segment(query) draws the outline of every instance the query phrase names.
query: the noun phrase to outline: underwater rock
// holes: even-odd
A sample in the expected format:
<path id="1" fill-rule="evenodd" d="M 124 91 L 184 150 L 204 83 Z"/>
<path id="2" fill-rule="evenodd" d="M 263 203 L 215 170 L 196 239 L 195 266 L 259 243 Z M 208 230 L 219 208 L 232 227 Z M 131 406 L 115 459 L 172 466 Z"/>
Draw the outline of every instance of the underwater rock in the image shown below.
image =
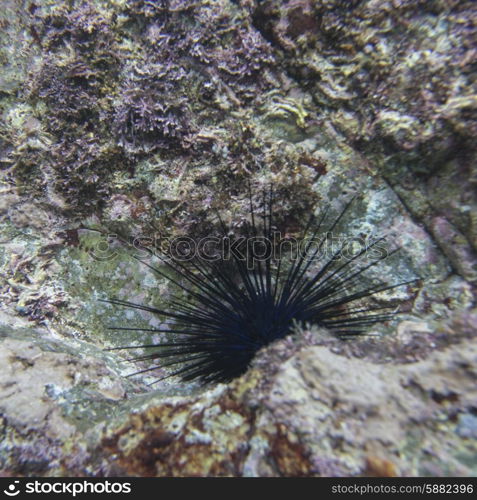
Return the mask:
<path id="1" fill-rule="evenodd" d="M 43 332 L 13 329 L 3 326 L 1 352 L 3 369 L 0 380 L 2 422 L 5 438 L 2 442 L 2 469 L 11 474 L 42 475 L 71 474 L 76 475 L 211 476 L 411 475 L 475 475 L 471 457 L 475 454 L 475 441 L 471 439 L 471 412 L 477 395 L 475 386 L 477 351 L 475 331 L 468 330 L 468 337 L 442 349 L 432 352 L 415 362 L 388 361 L 390 352 L 399 360 L 400 343 L 388 344 L 386 352 L 372 362 L 349 353 L 334 353 L 337 341 L 319 330 L 275 343 L 261 353 L 248 373 L 227 386 L 222 384 L 194 393 L 182 394 L 169 385 L 169 394 L 158 391 L 140 395 L 138 386 L 117 378 L 112 360 L 91 345 L 54 340 Z M 386 339 L 364 340 L 364 344 L 386 344 Z M 453 415 L 460 415 L 456 425 Z"/>

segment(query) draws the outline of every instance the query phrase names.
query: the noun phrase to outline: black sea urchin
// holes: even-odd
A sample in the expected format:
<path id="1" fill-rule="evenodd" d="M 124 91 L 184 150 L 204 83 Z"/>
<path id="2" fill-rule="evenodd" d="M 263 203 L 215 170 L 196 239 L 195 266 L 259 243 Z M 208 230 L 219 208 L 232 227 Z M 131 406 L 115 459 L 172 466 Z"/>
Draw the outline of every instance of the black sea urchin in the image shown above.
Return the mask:
<path id="1" fill-rule="evenodd" d="M 232 237 L 219 216 L 222 234 L 220 238 L 210 238 L 216 247 L 214 253 L 203 245 L 202 252 L 192 251 L 187 252 L 159 251 L 156 255 L 164 265 L 160 268 L 146 264 L 161 276 L 166 277 L 182 291 L 186 298 L 174 296 L 166 310 L 121 300 L 109 300 L 110 303 L 146 311 L 172 321 L 167 327 L 146 329 L 113 326 L 114 330 L 157 332 L 170 334 L 170 341 L 138 346 L 126 345 L 112 349 L 129 349 L 138 347 L 154 350 L 149 354 L 138 356 L 133 361 L 162 359 L 161 367 L 174 367 L 170 375 L 178 375 L 184 380 L 198 380 L 202 382 L 227 382 L 244 373 L 259 349 L 291 333 L 295 322 L 315 324 L 328 329 L 341 338 L 347 338 L 365 333 L 370 325 L 390 319 L 393 315 L 389 306 L 382 307 L 368 301 L 372 295 L 413 282 L 366 284 L 363 273 L 390 255 L 382 245 L 384 238 L 379 238 L 363 243 L 358 251 L 351 252 L 348 241 L 341 242 L 333 249 L 330 243 L 333 239 L 333 232 L 344 216 L 351 202 L 347 204 L 325 232 L 324 227 L 327 210 L 319 217 L 311 216 L 302 237 L 290 248 L 290 241 L 278 237 L 273 218 L 274 195 L 271 189 L 263 195 L 260 215 L 254 210 L 250 191 L 250 220 L 242 225 L 243 235 Z M 287 259 L 282 255 L 285 242 L 288 246 Z M 156 366 L 135 373 L 154 370 Z"/>

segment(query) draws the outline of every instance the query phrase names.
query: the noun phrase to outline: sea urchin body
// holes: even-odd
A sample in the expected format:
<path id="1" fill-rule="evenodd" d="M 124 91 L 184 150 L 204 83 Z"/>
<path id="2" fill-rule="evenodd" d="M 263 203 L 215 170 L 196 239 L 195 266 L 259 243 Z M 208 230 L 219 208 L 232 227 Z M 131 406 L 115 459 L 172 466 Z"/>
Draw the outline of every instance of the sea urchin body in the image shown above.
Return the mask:
<path id="1" fill-rule="evenodd" d="M 124 345 L 112 349 L 127 349 L 140 347 L 152 351 L 133 359 L 138 361 L 160 359 L 162 367 L 174 367 L 170 374 L 179 376 L 184 380 L 199 380 L 203 382 L 227 382 L 244 373 L 259 349 L 291 333 L 296 322 L 315 324 L 329 330 L 344 339 L 365 333 L 371 325 L 390 319 L 393 315 L 389 308 L 370 303 L 369 298 L 380 292 L 405 285 L 412 282 L 366 284 L 364 273 L 389 255 L 380 245 L 385 238 L 374 239 L 352 254 L 346 252 L 347 242 L 341 244 L 330 253 L 330 236 L 347 211 L 349 203 L 325 231 L 326 210 L 319 218 L 311 217 L 300 241 L 299 254 L 285 258 L 277 252 L 278 246 L 273 219 L 274 196 L 271 190 L 263 195 L 263 205 L 259 215 L 254 211 L 250 193 L 250 220 L 243 225 L 243 236 L 230 239 L 229 232 L 219 216 L 222 234 L 221 243 L 228 241 L 227 251 L 220 254 L 195 254 L 187 256 L 160 251 L 156 256 L 163 262 L 161 267 L 148 266 L 160 275 L 166 277 L 183 292 L 181 297 L 174 296 L 166 310 L 121 300 L 109 300 L 110 303 L 143 310 L 172 321 L 167 327 L 146 329 L 114 326 L 114 330 L 158 332 L 169 334 L 170 341 L 139 346 Z M 138 373 L 158 368 L 154 366 Z"/>

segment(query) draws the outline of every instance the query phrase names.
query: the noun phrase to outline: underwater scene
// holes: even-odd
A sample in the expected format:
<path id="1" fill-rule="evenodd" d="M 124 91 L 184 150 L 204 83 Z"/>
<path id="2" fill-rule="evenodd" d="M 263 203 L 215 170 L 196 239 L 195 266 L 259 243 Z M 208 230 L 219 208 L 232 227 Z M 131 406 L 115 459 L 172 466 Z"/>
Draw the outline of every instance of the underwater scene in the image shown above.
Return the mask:
<path id="1" fill-rule="evenodd" d="M 476 477 L 477 468 L 477 3 L 464 0 L 0 0 L 0 477 L 417 477 Z"/>

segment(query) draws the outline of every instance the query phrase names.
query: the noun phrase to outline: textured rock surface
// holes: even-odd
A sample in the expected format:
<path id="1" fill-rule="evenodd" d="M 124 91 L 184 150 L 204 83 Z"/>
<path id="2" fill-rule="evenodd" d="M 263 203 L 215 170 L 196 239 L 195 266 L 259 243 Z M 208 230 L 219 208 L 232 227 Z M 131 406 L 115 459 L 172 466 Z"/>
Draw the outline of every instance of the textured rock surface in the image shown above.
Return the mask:
<path id="1" fill-rule="evenodd" d="M 475 385 L 477 352 L 476 339 L 472 338 L 452 349 L 434 353 L 424 360 L 408 364 L 380 364 L 333 353 L 329 346 L 298 347 L 285 344 L 274 346 L 256 362 L 263 365 L 227 388 L 221 387 L 194 398 L 167 398 L 161 403 L 131 416 L 119 427 L 109 425 L 103 432 L 103 451 L 114 454 L 120 469 L 130 474 L 202 475 L 219 474 L 264 476 L 287 475 L 299 476 L 306 475 L 475 475 L 476 442 L 456 431 L 458 415 L 470 416 L 474 410 L 477 393 Z"/>
<path id="2" fill-rule="evenodd" d="M 0 469 L 7 474 L 268 475 L 475 475 L 477 398 L 475 392 L 476 345 L 475 286 L 477 274 L 476 161 L 475 4 L 469 1 L 216 0 L 210 1 L 39 0 L 31 3 L 4 0 L 0 14 L 0 114 L 0 416 L 1 420 Z M 213 209 L 217 208 L 228 225 L 247 213 L 246 180 L 257 190 L 271 182 L 277 191 L 276 219 L 288 234 L 298 234 L 314 203 L 330 205 L 333 213 L 353 194 L 360 195 L 340 229 L 346 235 L 388 234 L 391 245 L 403 248 L 370 277 L 399 282 L 419 274 L 423 281 L 413 289 L 390 292 L 379 300 L 400 303 L 403 314 L 392 323 L 374 328 L 385 337 L 343 344 L 327 338 L 323 332 L 305 333 L 269 348 L 242 379 L 207 390 L 169 380 L 149 389 L 154 374 L 125 378 L 135 368 L 102 348 L 122 344 L 124 339 L 106 329 L 110 325 L 158 326 L 148 314 L 114 308 L 96 300 L 112 296 L 160 306 L 171 291 L 168 283 L 137 263 L 112 234 L 162 236 L 209 234 L 217 225 Z M 139 344 L 151 338 L 135 337 L 127 340 Z"/>
<path id="3" fill-rule="evenodd" d="M 228 386 L 223 385 L 191 395 L 139 394 L 138 388 L 117 378 L 113 364 L 90 348 L 46 340 L 37 332 L 5 330 L 1 348 L 3 369 L 0 380 L 1 410 L 3 417 L 2 465 L 5 471 L 27 474 L 99 474 L 190 476 L 204 475 L 289 476 L 324 475 L 342 476 L 357 475 L 475 475 L 475 414 L 477 363 L 477 345 L 472 316 L 456 318 L 446 331 L 446 335 L 456 335 L 452 325 L 459 324 L 462 336 L 452 345 L 432 352 L 419 361 L 403 362 L 402 353 L 406 351 L 406 339 L 361 340 L 362 348 L 369 350 L 376 341 L 380 350 L 373 361 L 358 358 L 359 352 L 340 352 L 341 345 L 321 332 L 304 333 L 273 345 L 261 353 L 249 373 Z M 394 362 L 385 361 L 394 354 Z"/>

